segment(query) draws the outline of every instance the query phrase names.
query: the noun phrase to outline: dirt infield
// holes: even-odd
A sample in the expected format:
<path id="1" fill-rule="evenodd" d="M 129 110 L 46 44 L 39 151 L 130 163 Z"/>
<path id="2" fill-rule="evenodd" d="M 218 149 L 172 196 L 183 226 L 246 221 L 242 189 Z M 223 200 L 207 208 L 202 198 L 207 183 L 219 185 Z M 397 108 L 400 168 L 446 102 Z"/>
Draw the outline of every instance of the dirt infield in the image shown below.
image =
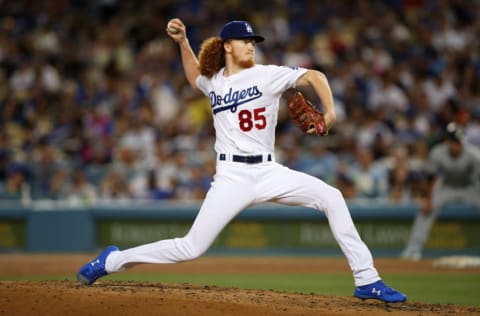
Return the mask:
<path id="1" fill-rule="evenodd" d="M 89 287 L 70 280 L 62 281 L 0 281 L 0 315 L 143 315 L 199 315 L 263 315 L 455 315 L 480 315 L 480 308 L 454 305 L 427 304 L 411 302 L 396 304 L 388 304 L 372 301 L 363 301 L 350 297 L 292 293 L 276 291 L 252 290 L 183 284 L 171 284 L 151 282 L 100 281 Z M 132 271 L 146 273 L 226 273 L 249 274 L 315 272 L 332 272 L 347 271 L 348 267 L 344 259 L 308 258 L 272 258 L 204 257 L 193 262 L 171 265 L 147 265 L 135 267 Z M 78 267 L 92 257 L 83 255 L 0 255 L 0 277 L 24 277 L 40 275 L 74 275 Z M 376 260 L 376 267 L 385 274 L 408 270 L 420 273 L 430 273 L 433 269 L 430 261 L 424 261 L 415 263 L 384 259 Z M 469 270 L 456 270 L 461 274 Z M 436 267 L 435 272 L 442 271 Z"/>

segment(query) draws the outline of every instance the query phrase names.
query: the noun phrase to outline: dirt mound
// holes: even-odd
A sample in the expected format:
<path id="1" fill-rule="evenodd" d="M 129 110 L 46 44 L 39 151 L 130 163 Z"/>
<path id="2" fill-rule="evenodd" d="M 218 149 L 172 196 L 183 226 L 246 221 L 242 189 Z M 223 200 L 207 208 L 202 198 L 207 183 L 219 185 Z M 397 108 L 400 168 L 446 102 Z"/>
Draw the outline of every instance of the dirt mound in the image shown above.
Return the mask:
<path id="1" fill-rule="evenodd" d="M 422 315 L 480 315 L 480 307 L 471 307 L 455 305 L 413 303 L 387 304 L 375 301 L 364 301 L 351 297 L 293 293 L 277 291 L 251 290 L 182 284 L 173 284 L 149 282 L 135 282 L 100 280 L 91 286 L 84 286 L 70 279 L 62 281 L 0 281 L 0 316 L 41 315 L 102 315 L 139 315 L 143 316 L 156 315 L 180 316 L 253 315 L 269 316 L 274 315 Z M 141 265 L 133 268 L 132 272 L 144 273 L 235 274 L 301 273 L 349 271 L 345 258 L 229 257 L 203 257 L 195 261 L 171 265 Z M 63 275 L 74 276 L 80 266 L 95 254 L 0 254 L 0 276 L 9 278 Z M 381 272 L 395 273 L 406 270 L 421 274 L 443 271 L 445 268 L 432 268 L 431 261 L 407 262 L 391 259 L 379 259 L 375 263 Z M 476 269 L 458 269 L 456 273 L 480 272 Z"/>
<path id="2" fill-rule="evenodd" d="M 175 316 L 196 315 L 200 316 L 237 315 L 366 315 L 480 315 L 480 308 L 463 306 L 414 303 L 387 304 L 375 301 L 362 301 L 352 297 L 328 296 L 313 294 L 306 294 L 259 290 L 251 290 L 182 284 L 171 284 L 151 282 L 101 281 L 92 286 L 85 286 L 73 281 L 1 281 L 0 286 L 0 315 L 111 315 L 164 315 Z"/>

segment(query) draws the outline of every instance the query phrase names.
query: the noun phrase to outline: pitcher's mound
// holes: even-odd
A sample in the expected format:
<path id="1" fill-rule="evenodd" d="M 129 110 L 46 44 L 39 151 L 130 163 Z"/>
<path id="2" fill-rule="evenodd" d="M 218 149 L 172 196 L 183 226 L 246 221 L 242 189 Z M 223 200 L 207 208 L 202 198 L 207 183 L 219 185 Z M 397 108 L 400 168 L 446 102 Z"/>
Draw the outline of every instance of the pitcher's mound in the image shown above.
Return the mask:
<path id="1" fill-rule="evenodd" d="M 330 296 L 259 290 L 250 290 L 209 286 L 197 286 L 186 284 L 170 284 L 151 282 L 99 281 L 91 286 L 85 286 L 73 281 L 1 281 L 0 286 L 0 315 L 89 315 L 93 316 L 118 315 L 139 315 L 143 316 L 156 315 L 180 316 L 191 315 L 205 316 L 284 315 L 424 315 L 480 315 L 480 308 L 454 305 L 438 305 L 407 302 L 392 304 L 374 301 L 362 301 L 353 297 Z"/>

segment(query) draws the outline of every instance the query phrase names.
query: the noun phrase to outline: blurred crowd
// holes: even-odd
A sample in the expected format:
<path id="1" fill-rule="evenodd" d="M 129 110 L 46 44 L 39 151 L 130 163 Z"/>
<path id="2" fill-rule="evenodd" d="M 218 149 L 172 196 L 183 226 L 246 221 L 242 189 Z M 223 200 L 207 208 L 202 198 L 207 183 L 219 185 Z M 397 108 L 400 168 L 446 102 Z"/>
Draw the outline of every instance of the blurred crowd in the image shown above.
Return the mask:
<path id="1" fill-rule="evenodd" d="M 304 171 L 340 188 L 347 199 L 375 199 L 401 203 L 411 203 L 424 194 L 424 164 L 430 148 L 441 140 L 445 125 L 452 120 L 464 127 L 466 140 L 480 146 L 480 1 L 442 0 L 328 1 L 296 0 L 254 1 L 250 0 L 198 1 L 191 0 L 167 1 L 98 0 L 94 1 L 55 0 L 33 1 L 0 1 L 0 199 L 58 199 L 84 204 L 126 199 L 155 199 L 194 200 L 203 198 L 210 185 L 215 169 L 214 136 L 208 99 L 190 88 L 185 78 L 177 46 L 164 32 L 169 18 L 178 17 L 185 22 L 192 47 L 197 52 L 202 41 L 207 37 L 216 36 L 224 23 L 234 19 L 248 20 L 267 41 L 257 46 L 257 63 L 307 67 L 320 70 L 329 78 L 337 106 L 337 122 L 328 137 L 304 136 L 292 124 L 283 105 L 279 113 L 276 160 L 294 169 Z M 317 101 L 311 91 L 304 91 L 312 100 Z"/>

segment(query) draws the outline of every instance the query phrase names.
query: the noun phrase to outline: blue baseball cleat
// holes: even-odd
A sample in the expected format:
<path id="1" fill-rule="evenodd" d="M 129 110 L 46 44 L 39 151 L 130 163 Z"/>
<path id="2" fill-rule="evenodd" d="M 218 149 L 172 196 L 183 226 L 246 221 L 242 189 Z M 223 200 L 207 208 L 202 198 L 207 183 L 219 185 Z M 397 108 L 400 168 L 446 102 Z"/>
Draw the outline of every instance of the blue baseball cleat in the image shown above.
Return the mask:
<path id="1" fill-rule="evenodd" d="M 381 280 L 380 280 L 373 283 L 363 286 L 356 287 L 354 292 L 354 296 L 363 300 L 368 299 L 376 299 L 381 301 L 394 303 L 399 302 L 405 302 L 407 299 L 406 295 L 388 286 Z"/>
<path id="2" fill-rule="evenodd" d="M 82 283 L 86 285 L 90 285 L 94 283 L 97 279 L 104 276 L 108 274 L 105 268 L 105 262 L 107 257 L 111 252 L 120 250 L 115 246 L 109 246 L 102 251 L 97 257 L 90 261 L 80 268 L 79 272 L 77 274 L 77 280 Z"/>

